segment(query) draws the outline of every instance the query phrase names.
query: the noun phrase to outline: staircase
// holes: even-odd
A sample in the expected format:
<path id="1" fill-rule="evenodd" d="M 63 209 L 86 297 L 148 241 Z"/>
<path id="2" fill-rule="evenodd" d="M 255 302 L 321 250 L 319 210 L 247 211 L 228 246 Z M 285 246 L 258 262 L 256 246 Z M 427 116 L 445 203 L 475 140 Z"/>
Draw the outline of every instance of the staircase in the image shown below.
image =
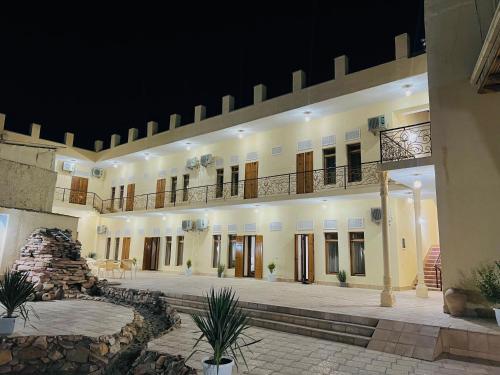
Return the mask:
<path id="1" fill-rule="evenodd" d="M 379 319 L 354 316 L 280 306 L 268 305 L 239 301 L 239 305 L 249 316 L 251 325 L 264 328 L 334 341 L 363 347 L 367 347 Z M 171 306 L 179 312 L 191 314 L 202 313 L 206 308 L 205 297 L 190 295 L 167 294 L 165 298 Z"/>
<path id="2" fill-rule="evenodd" d="M 429 290 L 434 290 L 438 291 L 441 290 L 441 277 L 440 273 L 441 267 L 440 246 L 433 246 L 428 252 L 424 260 L 424 281 Z M 436 267 L 438 268 L 437 277 L 436 276 Z M 416 287 L 416 280 L 415 285 Z"/>

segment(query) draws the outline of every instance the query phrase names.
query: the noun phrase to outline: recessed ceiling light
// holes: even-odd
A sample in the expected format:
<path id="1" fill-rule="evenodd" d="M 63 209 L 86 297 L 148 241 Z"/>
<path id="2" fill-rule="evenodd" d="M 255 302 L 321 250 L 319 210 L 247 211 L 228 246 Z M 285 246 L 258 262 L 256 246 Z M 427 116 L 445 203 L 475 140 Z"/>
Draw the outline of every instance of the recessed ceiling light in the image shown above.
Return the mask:
<path id="1" fill-rule="evenodd" d="M 422 187 L 422 185 L 421 181 L 417 180 L 416 180 L 413 185 L 414 185 L 414 188 L 418 189 Z"/>

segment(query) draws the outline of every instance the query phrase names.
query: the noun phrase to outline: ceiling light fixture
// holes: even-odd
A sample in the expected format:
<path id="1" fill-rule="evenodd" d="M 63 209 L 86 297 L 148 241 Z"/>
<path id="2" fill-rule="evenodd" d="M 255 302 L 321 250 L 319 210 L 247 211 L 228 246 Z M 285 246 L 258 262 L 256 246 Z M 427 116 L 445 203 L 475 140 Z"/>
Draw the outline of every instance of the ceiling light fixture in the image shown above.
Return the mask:
<path id="1" fill-rule="evenodd" d="M 405 96 L 409 97 L 410 96 L 412 95 L 412 91 L 409 89 L 413 86 L 410 84 L 405 84 L 407 85 L 403 85 L 403 89 L 405 90 Z"/>
<path id="2" fill-rule="evenodd" d="M 239 131 L 238 129 L 238 138 L 241 139 L 243 138 L 243 134 L 244 130 L 240 129 Z"/>
<path id="3" fill-rule="evenodd" d="M 305 119 L 306 122 L 309 122 L 310 120 L 311 111 L 304 111 Z"/>
<path id="4" fill-rule="evenodd" d="M 416 189 L 420 189 L 422 186 L 422 184 L 420 180 L 416 180 L 413 185 L 414 185 L 415 190 Z"/>
<path id="5" fill-rule="evenodd" d="M 186 150 L 189 151 L 191 150 L 191 145 L 190 147 L 191 143 L 190 142 L 186 142 Z"/>
<path id="6" fill-rule="evenodd" d="M 146 161 L 150 159 L 150 154 L 146 152 L 145 154 L 144 152 L 144 157 Z"/>
<path id="7" fill-rule="evenodd" d="M 113 162 L 113 168 L 117 168 L 118 167 L 118 163 L 117 162 Z"/>

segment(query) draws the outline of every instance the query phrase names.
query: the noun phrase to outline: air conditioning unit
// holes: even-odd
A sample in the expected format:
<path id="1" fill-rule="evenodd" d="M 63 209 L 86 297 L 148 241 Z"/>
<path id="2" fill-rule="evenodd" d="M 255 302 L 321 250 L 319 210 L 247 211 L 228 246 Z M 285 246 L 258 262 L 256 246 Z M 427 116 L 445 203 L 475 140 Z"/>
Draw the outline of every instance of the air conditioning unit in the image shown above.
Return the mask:
<path id="1" fill-rule="evenodd" d="M 208 229 L 208 219 L 197 219 L 196 222 L 196 230 L 201 231 Z"/>
<path id="2" fill-rule="evenodd" d="M 97 233 L 100 234 L 106 234 L 108 232 L 108 228 L 104 225 L 98 225 L 97 228 Z"/>
<path id="3" fill-rule="evenodd" d="M 187 232 L 193 230 L 193 221 L 191 220 L 183 220 L 182 223 L 182 230 Z"/>
<path id="4" fill-rule="evenodd" d="M 371 219 L 374 223 L 379 224 L 382 220 L 382 209 L 379 207 L 375 207 L 377 208 L 371 208 Z"/>
<path id="5" fill-rule="evenodd" d="M 211 154 L 204 154 L 206 155 L 202 155 L 200 159 L 201 164 L 203 167 L 207 167 L 213 163 L 213 155 Z"/>
<path id="6" fill-rule="evenodd" d="M 198 167 L 199 165 L 199 161 L 197 157 L 195 157 L 188 159 L 186 162 L 186 168 L 189 169 L 194 169 Z"/>
<path id="7" fill-rule="evenodd" d="M 381 115 L 376 117 L 370 118 L 368 120 L 368 130 L 374 134 L 375 135 L 376 135 L 381 131 L 386 129 L 385 115 Z"/>
<path id="8" fill-rule="evenodd" d="M 91 172 L 93 177 L 99 178 L 103 177 L 104 174 L 104 170 L 101 168 L 92 168 Z"/>
<path id="9" fill-rule="evenodd" d="M 75 170 L 75 163 L 69 162 L 63 162 L 62 166 L 62 170 L 68 172 L 74 172 Z"/>

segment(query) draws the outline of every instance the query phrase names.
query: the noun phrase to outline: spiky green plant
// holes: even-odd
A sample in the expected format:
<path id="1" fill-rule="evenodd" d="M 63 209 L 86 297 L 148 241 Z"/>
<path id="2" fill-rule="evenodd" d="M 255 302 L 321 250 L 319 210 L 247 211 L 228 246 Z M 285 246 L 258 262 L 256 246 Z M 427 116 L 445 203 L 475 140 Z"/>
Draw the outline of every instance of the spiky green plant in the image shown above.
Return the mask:
<path id="1" fill-rule="evenodd" d="M 0 281 L 0 304 L 7 310 L 3 317 L 12 318 L 17 311 L 26 323 L 29 319 L 30 310 L 36 316 L 38 317 L 33 308 L 27 306 L 27 302 L 31 299 L 35 292 L 35 285 L 28 280 L 28 273 L 14 270 L 6 270 L 4 277 Z"/>
<path id="2" fill-rule="evenodd" d="M 224 272 L 225 268 L 225 265 L 223 264 L 219 264 L 217 268 L 217 273 L 219 278 L 221 277 Z"/>
<path id="3" fill-rule="evenodd" d="M 340 283 L 341 282 L 346 282 L 346 271 L 344 270 L 340 270 L 337 275 L 337 277 Z"/>
<path id="4" fill-rule="evenodd" d="M 268 269 L 271 274 L 273 273 L 276 268 L 276 265 L 274 261 L 270 262 L 268 265 Z"/>
<path id="5" fill-rule="evenodd" d="M 478 268 L 475 273 L 475 277 L 477 286 L 480 292 L 483 296 L 487 300 L 494 306 L 500 306 L 500 261 L 497 261 L 493 264 L 491 264 Z"/>
<path id="6" fill-rule="evenodd" d="M 195 350 L 200 342 L 206 342 L 211 346 L 212 350 L 210 358 L 211 364 L 217 365 L 217 373 L 224 357 L 233 359 L 238 368 L 238 354 L 247 367 L 247 363 L 244 356 L 243 349 L 260 341 L 252 338 L 245 333 L 249 326 L 249 317 L 242 309 L 238 307 L 238 300 L 235 296 L 235 292 L 230 288 L 225 287 L 216 292 L 213 287 L 206 296 L 207 308 L 202 314 L 192 314 L 191 317 L 201 333 L 193 347 L 193 351 L 188 359 L 197 351 L 205 352 L 201 349 Z"/>
<path id="7" fill-rule="evenodd" d="M 192 263 L 190 259 L 188 259 L 186 263 L 187 268 L 190 269 L 192 265 Z"/>

